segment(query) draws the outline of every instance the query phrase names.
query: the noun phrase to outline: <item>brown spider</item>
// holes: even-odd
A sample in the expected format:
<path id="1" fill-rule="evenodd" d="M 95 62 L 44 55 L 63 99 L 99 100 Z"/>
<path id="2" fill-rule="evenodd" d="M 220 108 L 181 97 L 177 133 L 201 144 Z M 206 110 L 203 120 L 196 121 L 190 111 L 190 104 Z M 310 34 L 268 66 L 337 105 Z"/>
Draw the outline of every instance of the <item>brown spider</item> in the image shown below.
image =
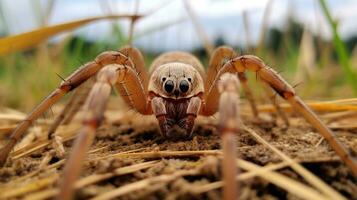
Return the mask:
<path id="1" fill-rule="evenodd" d="M 81 167 L 86 153 L 91 145 L 97 128 L 101 124 L 105 107 L 113 86 L 115 86 L 126 103 L 138 112 L 144 115 L 154 114 L 157 118 L 162 135 L 168 137 L 175 137 L 173 129 L 181 129 L 179 137 L 191 137 L 195 120 L 198 115 L 211 116 L 219 110 L 220 116 L 220 128 L 222 135 L 223 157 L 224 195 L 224 199 L 234 199 L 237 193 L 235 176 L 236 172 L 235 157 L 235 135 L 238 130 L 239 120 L 238 97 L 238 77 L 241 82 L 245 91 L 249 93 L 244 72 L 248 70 L 255 72 L 260 79 L 276 91 L 280 96 L 286 100 L 310 122 L 325 138 L 340 157 L 352 171 L 357 176 L 357 165 L 355 160 L 350 156 L 348 152 L 337 140 L 334 135 L 295 93 L 292 87 L 287 83 L 272 69 L 264 64 L 260 58 L 251 55 L 239 56 L 229 47 L 221 47 L 216 49 L 211 57 L 207 73 L 199 61 L 193 55 L 182 52 L 172 52 L 161 55 L 153 63 L 148 74 L 145 69 L 143 58 L 139 50 L 127 46 L 119 51 L 110 51 L 102 53 L 92 62 L 85 64 L 63 81 L 58 88 L 42 101 L 14 131 L 11 136 L 9 142 L 0 150 L 0 164 L 4 164 L 10 152 L 29 126 L 35 120 L 51 106 L 67 93 L 73 90 L 96 74 L 96 80 L 89 93 L 83 108 L 87 112 L 83 120 L 83 125 L 65 168 L 64 178 L 61 183 L 58 199 L 69 199 L 73 196 L 74 184 L 80 174 Z M 60 116 L 50 130 L 52 134 L 64 118 L 64 114 L 70 109 L 73 99 L 77 98 L 74 94 Z M 254 102 L 250 101 L 253 111 L 257 112 Z"/>

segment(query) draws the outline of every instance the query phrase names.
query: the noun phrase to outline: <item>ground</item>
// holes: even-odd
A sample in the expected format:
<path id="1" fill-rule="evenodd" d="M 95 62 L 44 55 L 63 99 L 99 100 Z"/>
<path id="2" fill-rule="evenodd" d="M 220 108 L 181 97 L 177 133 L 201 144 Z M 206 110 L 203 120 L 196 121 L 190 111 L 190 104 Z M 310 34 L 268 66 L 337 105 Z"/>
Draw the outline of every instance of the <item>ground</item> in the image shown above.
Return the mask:
<path id="1" fill-rule="evenodd" d="M 97 132 L 95 141 L 91 148 L 86 161 L 76 195 L 77 199 L 85 199 L 95 197 L 102 199 L 221 199 L 221 187 L 217 182 L 221 180 L 220 165 L 221 156 L 220 151 L 220 134 L 217 129 L 217 116 L 209 118 L 200 118 L 195 129 L 195 136 L 191 139 L 166 139 L 161 137 L 155 119 L 151 117 L 142 117 L 128 109 L 122 109 L 122 105 L 118 104 L 113 100 L 109 104 L 104 123 Z M 322 140 L 320 135 L 306 122 L 298 115 L 289 113 L 291 126 L 286 127 L 279 118 L 266 113 L 262 114 L 263 122 L 257 123 L 248 112 L 243 112 L 242 123 L 285 154 L 297 161 L 335 190 L 348 199 L 357 199 L 357 190 L 356 179 L 349 170 L 340 160 L 326 141 Z M 31 130 L 29 135 L 35 135 L 14 152 L 4 168 L 0 169 L 0 199 L 47 199 L 53 197 L 56 193 L 57 182 L 62 172 L 64 160 L 56 154 L 51 144 L 46 140 L 45 133 L 53 117 L 39 121 Z M 242 175 L 239 188 L 240 199 L 302 199 L 296 195 L 274 184 L 269 180 L 257 176 L 243 177 L 247 169 L 239 171 Z M 242 128 L 241 132 L 237 134 L 237 149 L 240 158 L 260 166 L 270 166 L 276 164 L 283 163 L 281 158 L 267 147 L 256 140 L 246 129 Z M 341 142 L 348 147 L 351 152 L 356 155 L 357 129 L 336 129 L 335 132 Z M 63 136 L 66 152 L 70 151 L 72 145 L 73 137 L 80 127 L 79 116 L 70 125 L 60 127 L 58 134 Z M 301 174 L 297 173 L 287 165 L 282 164 L 275 171 L 317 191 L 319 190 L 311 186 Z M 3 146 L 7 135 L 3 134 L 0 140 Z M 54 107 L 55 114 L 61 107 Z M 16 122 L 9 120 L 8 125 L 12 125 Z"/>

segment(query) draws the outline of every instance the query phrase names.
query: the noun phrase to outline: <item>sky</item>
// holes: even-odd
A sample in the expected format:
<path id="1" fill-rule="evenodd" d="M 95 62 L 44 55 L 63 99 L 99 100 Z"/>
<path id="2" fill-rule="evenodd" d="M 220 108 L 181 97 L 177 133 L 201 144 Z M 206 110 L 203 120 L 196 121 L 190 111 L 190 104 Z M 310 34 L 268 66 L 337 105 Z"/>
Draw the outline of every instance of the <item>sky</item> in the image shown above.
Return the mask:
<path id="1" fill-rule="evenodd" d="M 138 13 L 144 14 L 161 7 L 157 12 L 139 21 L 135 27 L 135 47 L 160 51 L 175 50 L 188 50 L 203 45 L 190 20 L 182 0 L 139 0 Z M 222 37 L 227 42 L 232 45 L 243 45 L 247 42 L 243 20 L 243 12 L 247 16 L 249 27 L 249 38 L 253 44 L 257 42 L 259 37 L 264 10 L 269 0 L 192 0 L 188 1 L 198 17 L 200 22 L 212 41 L 218 37 Z M 331 32 L 319 5 L 317 0 L 272 0 L 273 4 L 268 22 L 268 27 L 277 27 L 283 29 L 289 15 L 301 23 L 310 31 L 327 39 L 331 38 Z M 56 24 L 84 18 L 109 14 L 133 14 L 135 10 L 135 1 L 123 0 L 56 0 L 48 24 Z M 6 27 L 9 34 L 17 34 L 32 30 L 40 27 L 41 12 L 44 13 L 49 0 L 0 0 L 0 16 L 3 16 L 4 21 L 0 23 L 0 31 Z M 357 35 L 357 0 L 328 0 L 328 5 L 332 11 L 333 17 L 339 21 L 339 30 L 343 38 L 347 38 Z M 112 22 L 102 21 L 77 29 L 74 33 L 83 35 L 89 39 L 106 41 L 110 42 L 113 35 L 112 30 Z M 129 21 L 121 20 L 113 23 L 119 23 L 123 29 L 124 33 L 128 33 Z M 173 24 L 168 27 L 159 29 L 154 27 L 161 27 L 166 24 Z M 156 32 L 149 31 L 154 29 Z"/>

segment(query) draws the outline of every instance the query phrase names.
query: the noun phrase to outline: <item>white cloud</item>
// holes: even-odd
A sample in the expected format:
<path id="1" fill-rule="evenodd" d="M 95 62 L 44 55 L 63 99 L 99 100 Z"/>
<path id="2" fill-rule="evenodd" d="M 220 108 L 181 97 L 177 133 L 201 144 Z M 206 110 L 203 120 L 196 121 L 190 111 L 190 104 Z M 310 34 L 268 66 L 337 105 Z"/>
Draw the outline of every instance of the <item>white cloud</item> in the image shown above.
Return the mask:
<path id="1" fill-rule="evenodd" d="M 237 0 L 197 0 L 189 2 L 211 39 L 221 36 L 232 45 L 237 44 L 245 44 L 245 34 L 242 19 L 242 11 L 246 10 L 249 17 L 250 32 L 250 37 L 255 43 L 258 39 L 264 10 L 268 0 L 251 0 L 247 1 Z M 282 27 L 286 21 L 288 13 L 292 15 L 314 32 L 322 35 L 327 38 L 331 37 L 328 25 L 322 13 L 317 1 L 305 0 L 274 0 L 268 25 L 273 26 Z M 56 1 L 55 8 L 49 22 L 51 24 L 55 24 L 92 16 L 96 16 L 106 14 L 106 9 L 98 2 L 109 2 L 110 10 L 117 14 L 124 14 L 133 13 L 135 6 L 135 1 L 126 1 L 70 0 Z M 187 22 L 180 23 L 166 29 L 159 29 L 155 32 L 147 35 L 138 39 L 135 44 L 143 48 L 163 50 L 176 49 L 188 49 L 201 45 L 201 42 L 194 29 L 189 19 Z M 158 26 L 184 18 L 188 19 L 182 0 L 159 0 L 155 1 L 149 0 L 141 0 L 139 6 L 139 13 L 147 13 L 164 4 L 169 4 L 154 14 L 140 21 L 135 28 L 135 33 L 140 33 Z M 11 34 L 17 34 L 35 29 L 38 25 L 33 5 L 34 0 L 0 0 L 5 11 L 6 21 L 10 26 L 9 30 Z M 346 37 L 356 34 L 357 30 L 357 1 L 353 0 L 329 0 L 329 5 L 333 12 L 333 15 L 340 20 L 340 30 L 343 36 Z M 105 21 L 89 25 L 76 31 L 76 33 L 84 35 L 89 38 L 104 40 L 110 38 L 111 22 Z M 124 33 L 128 33 L 129 22 L 127 20 L 118 22 L 123 28 Z M 41 1 L 42 5 L 47 1 Z"/>

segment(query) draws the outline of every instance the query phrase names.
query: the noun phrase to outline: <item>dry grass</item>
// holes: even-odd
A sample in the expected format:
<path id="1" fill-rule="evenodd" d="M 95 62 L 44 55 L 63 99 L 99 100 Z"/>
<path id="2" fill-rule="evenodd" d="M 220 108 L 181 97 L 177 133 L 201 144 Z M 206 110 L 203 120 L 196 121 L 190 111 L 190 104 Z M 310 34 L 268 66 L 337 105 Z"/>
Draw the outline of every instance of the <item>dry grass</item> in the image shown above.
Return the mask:
<path id="1" fill-rule="evenodd" d="M 98 132 L 98 138 L 88 155 L 81 179 L 76 184 L 79 198 L 104 199 L 119 198 L 134 199 L 147 197 L 156 198 L 165 197 L 169 199 L 184 198 L 196 198 L 219 199 L 223 183 L 219 172 L 222 156 L 219 147 L 219 135 L 216 128 L 217 118 L 199 119 L 202 127 L 197 130 L 198 136 L 189 141 L 162 141 L 158 136 L 155 122 L 154 118 L 143 118 L 118 105 L 111 105 L 106 114 L 106 122 Z M 310 130 L 309 125 L 293 114 L 290 105 L 282 103 L 281 108 L 289 114 L 290 128 L 281 128 L 283 123 L 275 118 L 276 111 L 272 105 L 259 105 L 259 110 L 269 123 L 257 125 L 248 120 L 252 118 L 250 111 L 246 104 L 242 104 L 244 123 L 250 126 L 243 126 L 244 134 L 238 138 L 239 142 L 237 149 L 241 156 L 237 160 L 237 167 L 242 171 L 236 177 L 240 184 L 240 199 L 268 198 L 307 199 L 336 199 L 357 198 L 353 190 L 357 191 L 356 180 L 343 165 L 320 136 Z M 0 169 L 0 199 L 46 199 L 54 197 L 58 192 L 57 183 L 62 174 L 65 159 L 57 156 L 52 144 L 47 138 L 46 134 L 53 117 L 46 117 L 36 121 L 33 127 L 10 155 L 10 161 L 4 169 Z M 45 55 L 46 59 L 34 59 L 44 57 L 43 51 L 39 50 L 32 58 L 14 55 L 3 61 L 7 66 L 28 64 L 29 70 L 19 70 L 11 69 L 5 70 L 6 77 L 3 85 L 12 89 L 6 90 L 11 92 L 21 90 L 21 95 L 11 95 L 17 102 L 27 94 L 26 108 L 32 107 L 46 92 L 41 91 L 28 94 L 29 88 L 14 82 L 14 78 L 26 74 L 28 80 L 37 80 L 36 74 L 55 74 L 55 70 L 43 67 L 49 63 L 57 68 L 66 64 L 69 57 L 61 60 L 58 52 L 64 50 L 64 42 L 48 50 L 56 55 Z M 357 116 L 357 98 L 330 101 L 312 101 L 308 104 L 315 110 L 321 113 L 322 118 L 330 127 L 338 132 L 339 139 L 353 151 L 357 152 L 356 120 Z M 43 29 L 31 33 L 0 40 L 0 53 L 23 49 L 37 44 L 60 31 L 71 29 L 99 19 L 123 17 L 120 15 L 88 19 Z M 283 66 L 296 62 L 315 66 L 306 66 L 298 72 L 302 74 L 308 73 L 314 80 L 305 80 L 310 87 L 319 86 L 313 92 L 318 97 L 323 90 L 320 82 L 327 83 L 332 79 L 326 79 L 316 76 L 323 72 L 315 67 L 317 61 L 311 53 L 304 56 L 301 52 L 312 51 L 313 41 L 307 35 L 301 42 L 301 51 L 294 56 L 299 59 L 281 59 L 282 55 L 273 55 L 269 62 Z M 17 124 L 25 118 L 25 114 L 16 110 L 1 108 L 0 113 L 0 145 L 4 144 Z M 57 134 L 63 137 L 67 153 L 81 125 L 79 116 L 69 125 L 60 127 Z M 187 11 L 208 54 L 212 53 L 213 45 L 194 12 L 185 0 Z M 264 22 L 258 48 L 254 51 L 264 55 L 263 48 L 267 22 Z M 159 25 L 149 32 L 156 31 L 183 21 L 181 19 L 174 23 Z M 42 80 L 42 84 L 52 88 L 59 80 Z M 22 39 L 27 46 L 14 46 L 14 40 Z M 129 41 L 133 40 L 134 23 L 131 23 Z M 337 95 L 346 93 L 343 87 L 339 86 L 334 89 L 338 91 Z M 264 15 L 267 19 L 271 10 L 271 0 Z M 276 140 L 283 137 L 283 133 L 287 135 L 286 143 Z M 74 67 L 79 65 L 78 60 L 69 63 Z M 52 108 L 55 116 L 61 106 Z M 38 40 L 31 40 L 34 34 L 39 34 Z M 330 180 L 341 176 L 346 179 L 333 181 Z M 36 66 L 43 66 L 37 70 L 30 70 Z M 314 168 L 323 169 L 318 174 Z M 0 96 L 11 96 L 4 93 L 0 92 Z M 296 137 L 290 131 L 299 133 Z M 200 138 L 207 139 L 207 143 L 203 142 Z M 36 85 L 28 81 L 26 85 Z M 51 63 L 51 57 L 57 59 Z M 279 129 L 279 135 L 273 132 Z M 311 71 L 306 67 L 314 67 Z M 299 146 L 301 142 L 307 146 Z M 274 126 L 268 125 L 273 121 Z M 135 14 L 139 6 L 137 3 Z M 89 59 L 99 52 L 95 52 Z M 325 168 L 318 165 L 327 165 Z M 160 8 L 148 13 L 153 13 Z M 329 62 L 330 66 L 336 65 Z M 61 69 L 57 71 L 65 72 Z"/>
<path id="2" fill-rule="evenodd" d="M 158 145 L 137 148 L 123 151 L 124 146 L 112 147 L 116 143 L 107 142 L 105 138 L 112 137 L 114 129 L 110 129 L 99 131 L 98 140 L 88 154 L 84 172 L 81 179 L 77 181 L 76 188 L 87 197 L 93 199 L 108 199 L 123 197 L 131 199 L 140 197 L 140 191 L 150 196 L 155 196 L 175 185 L 179 179 L 185 180 L 185 177 L 209 177 L 208 172 L 220 167 L 221 151 L 217 149 L 187 150 L 163 150 L 162 144 L 172 145 L 170 143 L 177 145 L 181 141 L 167 141 L 163 143 L 154 139 Z M 269 141 L 262 136 L 268 133 L 259 133 L 255 127 L 251 128 L 243 126 L 244 131 L 253 137 L 258 143 L 252 146 L 238 146 L 237 151 L 242 152 L 249 152 L 260 143 L 275 154 L 280 161 L 262 165 L 253 161 L 237 159 L 237 166 L 242 171 L 237 177 L 237 181 L 244 185 L 258 177 L 284 190 L 291 195 L 304 199 L 347 199 L 334 186 L 322 181 L 321 173 L 317 176 L 303 166 L 309 163 L 317 163 L 322 162 L 326 164 L 338 162 L 339 158 L 324 156 L 305 159 L 289 156 L 283 147 L 278 147 L 273 138 Z M 12 177 L 3 177 L 0 186 L 1 194 L 0 199 L 24 198 L 29 199 L 48 199 L 57 194 L 58 190 L 56 184 L 61 174 L 65 159 L 50 161 L 57 157 L 53 152 L 51 144 L 46 137 L 46 131 L 52 120 L 46 119 L 46 123 L 38 123 L 30 131 L 27 137 L 35 133 L 38 128 L 42 131 L 37 137 L 32 138 L 11 154 L 11 162 L 7 164 L 6 171 L 10 168 L 21 170 L 21 165 L 15 164 L 29 161 L 33 163 L 31 168 Z M 130 138 L 141 137 L 145 130 L 135 128 L 139 126 L 147 127 L 156 121 L 152 118 L 146 118 L 145 124 L 137 114 L 128 112 L 117 104 L 117 98 L 115 102 L 111 102 L 105 119 L 109 123 L 118 124 L 120 138 L 126 138 L 125 129 L 131 127 L 137 130 L 129 134 Z M 204 182 L 200 184 L 188 183 L 183 191 L 171 191 L 171 196 L 189 194 L 198 197 L 214 193 L 218 194 L 223 184 L 219 179 L 219 174 L 217 179 L 213 179 L 209 182 Z M 67 142 L 74 138 L 80 126 L 79 120 L 80 115 L 69 125 L 60 127 L 58 134 L 63 136 L 66 145 L 67 153 L 71 145 Z M 327 109 L 326 114 L 321 116 L 326 121 L 334 117 L 339 117 L 338 123 L 352 123 L 357 116 L 355 111 L 348 111 L 344 113 L 334 112 Z M 12 110 L 6 110 L 1 113 L 3 126 L 13 127 L 24 115 Z M 123 184 L 115 188 L 102 187 L 103 183 L 110 183 L 110 180 L 124 180 Z M 256 189 L 247 189 L 247 186 L 242 186 L 240 194 L 243 200 Z M 336 105 L 354 102 L 353 100 L 339 100 L 320 104 Z M 209 118 L 199 120 L 208 127 L 216 123 L 216 119 Z M 302 122 L 296 123 L 295 117 L 289 116 L 292 128 L 300 126 Z M 129 164 L 110 167 L 110 163 L 125 162 L 125 160 L 131 161 Z M 92 169 L 93 163 L 105 163 L 105 170 L 96 167 Z M 136 176 L 149 171 L 157 171 L 150 176 Z M 4 135 L 0 141 L 1 144 L 6 141 L 7 136 L 4 130 Z M 195 139 L 191 141 L 184 141 L 184 144 L 194 145 Z M 175 162 L 176 169 L 170 169 L 170 162 Z M 293 171 L 284 174 L 289 167 Z M 165 170 L 157 172 L 163 165 Z M 146 146 L 143 138 L 138 144 L 142 143 Z M 326 145 L 320 144 L 320 148 L 324 149 Z M 0 174 L 4 175 L 5 171 L 1 169 Z M 290 175 L 296 173 L 300 178 Z M 138 192 L 139 196 L 131 195 Z M 53 110 L 57 113 L 58 107 Z M 244 103 L 243 109 L 247 109 Z M 353 136 L 355 141 L 357 136 Z"/>

